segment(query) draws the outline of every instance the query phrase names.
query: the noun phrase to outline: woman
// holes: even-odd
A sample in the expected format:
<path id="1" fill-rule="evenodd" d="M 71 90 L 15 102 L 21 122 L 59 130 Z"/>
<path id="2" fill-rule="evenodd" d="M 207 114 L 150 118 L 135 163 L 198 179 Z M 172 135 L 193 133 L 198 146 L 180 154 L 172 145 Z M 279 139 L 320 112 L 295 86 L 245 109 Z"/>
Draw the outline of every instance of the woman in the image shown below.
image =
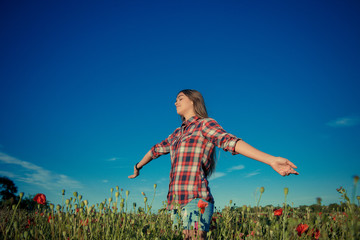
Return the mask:
<path id="1" fill-rule="evenodd" d="M 235 136 L 226 132 L 215 120 L 208 117 L 203 97 L 198 91 L 187 89 L 179 92 L 176 99 L 175 105 L 178 113 L 183 121 L 181 126 L 174 131 L 168 138 L 152 147 L 150 151 L 134 167 L 134 174 L 128 177 L 133 178 L 138 176 L 141 168 L 153 159 L 165 154 L 171 153 L 171 166 L 169 190 L 167 197 L 168 201 L 168 205 L 171 209 L 175 203 L 179 204 L 182 208 L 182 219 L 185 239 L 200 237 L 200 239 L 206 239 L 206 233 L 209 229 L 214 206 L 214 200 L 210 192 L 207 179 L 214 170 L 215 164 L 215 146 L 221 148 L 234 154 L 240 154 L 264 163 L 269 165 L 282 176 L 287 176 L 291 174 L 299 174 L 294 169 L 296 166 L 288 160 L 284 158 L 271 156 L 254 148 Z M 199 201 L 204 202 L 207 206 L 204 213 L 200 214 L 198 205 Z M 174 209 L 172 216 L 175 225 L 179 217 Z M 199 223 L 199 213 L 201 218 Z"/>

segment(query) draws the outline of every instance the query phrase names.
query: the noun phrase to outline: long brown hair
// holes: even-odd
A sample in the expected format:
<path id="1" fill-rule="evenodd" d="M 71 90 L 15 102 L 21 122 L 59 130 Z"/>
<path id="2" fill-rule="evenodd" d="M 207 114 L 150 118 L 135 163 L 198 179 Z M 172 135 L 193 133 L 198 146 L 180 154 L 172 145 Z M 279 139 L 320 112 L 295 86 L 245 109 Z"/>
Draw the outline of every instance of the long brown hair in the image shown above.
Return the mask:
<path id="1" fill-rule="evenodd" d="M 191 89 L 185 89 L 181 91 L 178 94 L 182 93 L 186 95 L 193 103 L 194 109 L 196 116 L 202 119 L 203 118 L 208 118 L 208 115 L 204 99 L 202 95 L 199 91 Z M 205 170 L 205 174 L 208 178 L 215 171 L 216 159 L 216 146 L 210 154 L 210 165 L 209 169 Z M 185 119 L 182 115 L 180 120 L 184 121 Z"/>

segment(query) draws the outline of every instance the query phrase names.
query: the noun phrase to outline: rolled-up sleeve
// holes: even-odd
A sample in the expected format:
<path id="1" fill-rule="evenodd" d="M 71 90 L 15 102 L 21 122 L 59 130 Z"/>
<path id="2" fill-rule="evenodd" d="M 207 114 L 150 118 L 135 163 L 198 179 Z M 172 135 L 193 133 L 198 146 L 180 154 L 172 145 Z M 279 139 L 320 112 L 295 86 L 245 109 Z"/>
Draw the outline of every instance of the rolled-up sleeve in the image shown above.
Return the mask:
<path id="1" fill-rule="evenodd" d="M 224 151 L 228 151 L 234 155 L 238 154 L 235 150 L 235 148 L 237 141 L 241 140 L 241 139 L 231 134 L 226 132 L 214 119 L 208 118 L 203 120 L 202 131 L 203 136 L 212 143 L 216 146 L 223 149 Z"/>
<path id="2" fill-rule="evenodd" d="M 151 148 L 151 155 L 152 159 L 155 159 L 162 155 L 164 155 L 170 153 L 171 142 L 174 135 L 177 131 L 177 129 L 175 132 L 169 135 L 166 139 L 159 143 L 155 145 Z"/>

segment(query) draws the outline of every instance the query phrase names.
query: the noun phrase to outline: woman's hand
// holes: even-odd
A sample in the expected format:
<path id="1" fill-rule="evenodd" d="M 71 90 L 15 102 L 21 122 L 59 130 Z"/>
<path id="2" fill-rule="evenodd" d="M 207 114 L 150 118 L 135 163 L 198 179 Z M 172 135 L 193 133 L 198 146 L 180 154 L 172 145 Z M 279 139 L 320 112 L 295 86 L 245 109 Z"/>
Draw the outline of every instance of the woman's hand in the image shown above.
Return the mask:
<path id="1" fill-rule="evenodd" d="M 139 170 L 136 169 L 136 164 L 134 167 L 134 174 L 127 177 L 131 179 L 133 178 L 136 178 L 139 174 L 140 173 Z"/>
<path id="2" fill-rule="evenodd" d="M 296 168 L 297 168 L 293 163 L 286 159 L 281 157 L 274 157 L 268 162 L 270 162 L 270 166 L 277 172 L 281 175 L 283 176 L 287 176 L 291 174 L 293 174 L 298 175 L 299 173 L 293 169 Z"/>

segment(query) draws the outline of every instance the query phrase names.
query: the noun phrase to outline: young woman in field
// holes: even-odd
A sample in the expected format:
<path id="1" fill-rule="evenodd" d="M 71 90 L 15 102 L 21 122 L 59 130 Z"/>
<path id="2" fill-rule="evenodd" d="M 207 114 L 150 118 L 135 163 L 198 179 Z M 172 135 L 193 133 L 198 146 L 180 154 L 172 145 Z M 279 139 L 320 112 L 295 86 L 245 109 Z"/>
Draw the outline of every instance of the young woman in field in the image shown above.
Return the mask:
<path id="1" fill-rule="evenodd" d="M 141 168 L 152 160 L 162 155 L 170 153 L 171 157 L 171 165 L 169 191 L 167 196 L 169 209 L 172 209 L 172 217 L 174 225 L 178 224 L 178 217 L 176 210 L 171 207 L 176 203 L 182 207 L 182 219 L 184 239 L 206 239 L 206 233 L 209 229 L 214 207 L 214 200 L 209 188 L 207 179 L 215 169 L 215 146 L 221 148 L 234 154 L 240 154 L 264 163 L 269 165 L 282 176 L 287 176 L 291 174 L 299 174 L 293 168 L 297 168 L 293 163 L 284 158 L 272 156 L 256 149 L 237 137 L 227 132 L 213 119 L 208 117 L 203 97 L 198 91 L 187 89 L 179 92 L 176 99 L 175 105 L 178 113 L 181 117 L 183 124 L 164 140 L 152 147 L 150 151 L 134 167 L 134 174 L 128 177 L 133 178 L 138 176 Z M 199 223 L 199 209 L 198 205 L 199 201 L 208 205 L 202 215 Z"/>

